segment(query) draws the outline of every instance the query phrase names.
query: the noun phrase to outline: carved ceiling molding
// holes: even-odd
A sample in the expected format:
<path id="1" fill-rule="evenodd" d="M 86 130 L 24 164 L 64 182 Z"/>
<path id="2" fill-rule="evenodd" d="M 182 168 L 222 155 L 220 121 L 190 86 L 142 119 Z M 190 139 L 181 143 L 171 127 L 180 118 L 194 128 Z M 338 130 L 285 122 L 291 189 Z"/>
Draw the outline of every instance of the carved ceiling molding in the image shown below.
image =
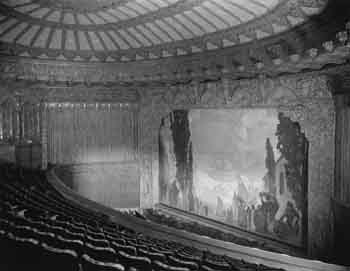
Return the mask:
<path id="1" fill-rule="evenodd" d="M 205 56 L 188 58 L 182 57 L 169 59 L 146 61 L 138 63 L 85 63 L 74 63 L 55 61 L 47 61 L 10 57 L 1 57 L 0 68 L 0 78 L 4 79 L 11 78 L 18 80 L 41 81 L 52 84 L 69 83 L 74 83 L 90 85 L 95 83 L 105 85 L 118 84 L 140 86 L 147 84 L 165 84 L 184 83 L 192 81 L 216 80 L 223 77 L 234 78 L 253 78 L 261 75 L 274 77 L 281 74 L 302 72 L 312 70 L 319 70 L 330 64 L 335 65 L 344 64 L 350 60 L 349 30 L 338 32 L 337 40 L 324 42 L 322 51 L 315 48 L 308 49 L 306 54 L 294 54 L 285 59 L 276 58 L 268 66 L 259 61 L 254 63 L 247 53 L 247 58 L 240 61 L 245 65 L 235 61 L 236 55 L 231 54 L 230 51 L 223 50 L 217 53 L 209 53 Z M 248 46 L 247 51 L 252 51 Z"/>
<path id="2" fill-rule="evenodd" d="M 309 142 L 309 185 L 308 189 L 309 199 L 308 214 L 309 218 L 308 233 L 308 242 L 310 255 L 317 257 L 326 257 L 328 249 L 331 244 L 332 229 L 329 218 L 331 214 L 330 206 L 330 199 L 333 195 L 334 165 L 334 136 L 335 108 L 332 96 L 332 77 L 313 73 L 288 76 L 283 76 L 273 79 L 234 80 L 226 78 L 216 82 L 193 84 L 174 86 L 170 89 L 164 88 L 148 89 L 148 95 L 141 96 L 140 117 L 140 124 L 141 134 L 140 138 L 141 190 L 141 203 L 143 207 L 149 207 L 158 201 L 158 135 L 161 119 L 175 109 L 225 109 L 248 108 L 274 108 L 288 116 L 293 120 L 299 123 Z"/>
<path id="3" fill-rule="evenodd" d="M 6 18 L 2 20 L 5 25 L 8 20 L 13 19 L 17 21 L 2 33 L 0 33 L 0 41 L 2 42 L 3 54 L 41 59 L 51 59 L 81 62 L 137 62 L 146 60 L 196 55 L 228 48 L 234 49 L 240 55 L 239 48 L 242 44 L 246 45 L 263 42 L 266 38 L 274 36 L 307 22 L 309 17 L 320 13 L 327 4 L 327 0 L 312 1 L 308 0 L 282 0 L 272 8 L 265 6 L 266 12 L 247 20 L 225 26 L 217 27 L 214 20 L 220 20 L 220 15 L 216 14 L 209 17 L 194 8 L 198 7 L 212 14 L 217 9 L 226 12 L 231 13 L 214 1 L 215 8 L 210 9 L 204 4 L 209 1 L 197 0 L 186 1 L 181 0 L 155 10 L 144 13 L 131 18 L 109 22 L 103 15 L 95 14 L 101 21 L 106 20 L 108 22 L 99 24 L 92 21 L 88 24 L 80 24 L 69 21 L 65 23 L 65 16 L 61 15 L 61 19 L 55 21 L 45 20 L 48 15 L 36 17 L 30 16 L 25 12 L 21 12 L 12 6 L 0 3 L 0 10 Z M 193 12 L 206 22 L 205 28 L 195 20 L 190 23 L 195 25 L 199 32 L 195 33 L 183 22 L 175 16 L 185 14 L 186 20 L 194 20 L 186 15 L 187 11 Z M 28 44 L 25 40 L 21 43 L 21 38 L 34 26 L 39 29 Z M 189 36 L 174 28 L 165 18 L 172 18 L 187 31 Z M 54 37 L 58 30 L 62 31 L 56 45 Z M 123 35 L 116 39 L 115 34 L 119 35 L 121 30 L 128 33 L 127 36 Z M 290 48 L 296 47 L 297 40 L 290 40 Z M 157 21 L 162 21 L 162 26 L 167 25 L 167 31 L 158 25 Z M 236 4 L 236 8 L 247 10 L 245 6 Z M 16 29 L 19 25 L 25 27 L 18 33 Z M 70 17 L 75 21 L 77 15 L 72 13 Z M 257 57 L 253 56 L 258 60 L 263 57 L 264 52 Z M 41 45 L 36 47 L 37 39 Z M 148 27 L 150 23 L 154 24 L 152 28 Z M 119 42 L 122 38 L 124 46 Z M 155 35 L 158 41 L 153 40 Z M 246 11 L 250 13 L 255 9 Z M 34 10 L 40 10 L 40 6 Z M 110 31 L 115 32 L 111 36 Z"/>

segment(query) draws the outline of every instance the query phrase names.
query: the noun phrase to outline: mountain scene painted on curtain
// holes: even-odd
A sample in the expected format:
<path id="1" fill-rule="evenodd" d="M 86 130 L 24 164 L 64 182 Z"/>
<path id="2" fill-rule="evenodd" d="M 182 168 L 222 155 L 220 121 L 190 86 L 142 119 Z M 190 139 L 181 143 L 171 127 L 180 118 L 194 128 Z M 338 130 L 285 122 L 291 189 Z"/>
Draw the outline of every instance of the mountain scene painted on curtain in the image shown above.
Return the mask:
<path id="1" fill-rule="evenodd" d="M 292 121 L 276 110 L 263 108 L 265 109 L 256 109 L 212 110 L 208 109 L 176 110 L 163 118 L 159 132 L 159 173 L 160 199 L 163 203 L 251 231 L 270 236 L 295 245 L 302 246 L 305 239 L 304 233 L 307 203 L 307 151 L 308 143 L 298 124 Z"/>

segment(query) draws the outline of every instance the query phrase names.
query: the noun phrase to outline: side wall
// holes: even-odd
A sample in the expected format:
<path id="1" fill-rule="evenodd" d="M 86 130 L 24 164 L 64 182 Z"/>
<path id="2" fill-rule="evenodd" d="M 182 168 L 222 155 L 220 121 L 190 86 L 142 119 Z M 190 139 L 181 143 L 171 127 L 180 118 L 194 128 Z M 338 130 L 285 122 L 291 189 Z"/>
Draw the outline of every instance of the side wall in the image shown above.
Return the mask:
<path id="1" fill-rule="evenodd" d="M 171 86 L 167 88 L 150 90 L 142 97 L 140 117 L 141 133 L 140 137 L 141 179 L 141 207 L 149 207 L 159 201 L 158 180 L 159 165 L 158 158 L 158 136 L 161 118 L 175 109 L 210 108 L 234 108 L 245 107 L 249 108 L 264 107 L 273 107 L 299 123 L 309 142 L 308 175 L 308 238 L 307 243 L 309 255 L 325 259 L 329 258 L 332 244 L 331 204 L 330 200 L 333 195 L 335 113 L 330 84 L 327 77 L 316 74 L 305 74 L 272 79 L 240 80 L 223 79 L 215 82 L 194 82 L 184 85 Z"/>
<path id="2" fill-rule="evenodd" d="M 114 208 L 139 207 L 139 178 L 137 150 L 138 146 L 138 97 L 133 90 L 117 89 L 101 85 L 95 86 L 88 86 L 81 84 L 69 84 L 16 80 L 9 78 L 5 80 L 0 79 L 0 117 L 4 110 L 1 106 L 11 100 L 14 106 L 10 108 L 16 117 L 11 119 L 12 126 L 22 128 L 10 130 L 4 121 L 9 114 L 5 115 L 6 118 L 0 118 L 0 127 L 5 127 L 4 131 L 9 130 L 13 132 L 6 134 L 0 128 L 0 153 L 13 153 L 11 160 L 15 160 L 14 153 L 15 147 L 33 145 L 29 140 L 35 143 L 41 153 L 35 166 L 40 165 L 45 169 L 48 163 L 62 165 L 67 164 L 76 186 L 76 191 L 89 198 Z M 40 117 L 35 126 L 35 137 L 25 137 L 32 129 L 27 129 L 28 124 L 33 122 L 30 118 L 20 117 L 26 113 L 34 110 L 21 110 L 26 104 L 38 110 Z M 33 156 L 22 150 L 21 157 L 17 157 L 17 162 L 26 159 L 26 163 L 33 160 Z"/>

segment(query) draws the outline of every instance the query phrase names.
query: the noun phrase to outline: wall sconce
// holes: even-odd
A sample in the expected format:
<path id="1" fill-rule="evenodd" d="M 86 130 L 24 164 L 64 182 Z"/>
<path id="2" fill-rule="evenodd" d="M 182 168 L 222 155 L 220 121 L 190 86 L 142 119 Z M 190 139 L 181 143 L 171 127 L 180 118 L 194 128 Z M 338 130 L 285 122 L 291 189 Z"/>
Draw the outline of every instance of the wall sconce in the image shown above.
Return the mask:
<path id="1" fill-rule="evenodd" d="M 346 23 L 346 29 L 348 37 L 347 46 L 348 47 L 350 47 L 350 42 L 349 38 L 350 34 L 350 21 Z"/>
<path id="2" fill-rule="evenodd" d="M 332 52 L 334 49 L 334 45 L 333 41 L 327 41 L 322 44 L 322 45 L 324 49 L 328 52 Z"/>
<path id="3" fill-rule="evenodd" d="M 299 119 L 303 119 L 304 113 L 306 110 L 306 109 L 305 105 L 301 104 L 297 104 L 294 108 L 294 110 L 293 110 L 295 114 L 295 116 Z"/>
<path id="4" fill-rule="evenodd" d="M 307 51 L 308 55 L 312 58 L 315 58 L 318 54 L 318 49 L 316 48 L 312 48 L 308 50 Z"/>
<path id="5" fill-rule="evenodd" d="M 88 87 L 92 86 L 91 85 L 91 81 L 89 76 L 86 76 L 84 82 L 84 84 Z"/>
<path id="6" fill-rule="evenodd" d="M 50 72 L 48 76 L 48 84 L 50 85 L 54 85 L 56 80 L 56 77 L 54 73 L 52 72 Z"/>
<path id="7" fill-rule="evenodd" d="M 348 40 L 348 31 L 340 31 L 342 32 L 338 32 L 336 36 L 336 37 L 340 43 L 341 45 L 345 45 Z"/>
<path id="8" fill-rule="evenodd" d="M 237 67 L 238 71 L 243 72 L 245 70 L 245 66 L 241 65 L 240 65 Z"/>
<path id="9" fill-rule="evenodd" d="M 349 38 L 350 34 L 350 21 L 348 22 L 347 22 L 345 26 L 345 30 L 337 33 L 336 36 L 337 39 L 343 47 L 344 46 L 350 47 L 350 42 Z"/>
<path id="10" fill-rule="evenodd" d="M 68 76 L 66 79 L 66 86 L 68 86 L 68 87 L 73 85 L 73 77 L 72 76 Z"/>
<path id="11" fill-rule="evenodd" d="M 271 61 L 276 65 L 281 65 L 283 61 L 282 60 L 281 58 L 276 58 Z"/>
<path id="12" fill-rule="evenodd" d="M 256 65 L 256 68 L 260 70 L 261 69 L 264 67 L 264 63 L 262 62 L 258 62 L 254 65 Z"/>

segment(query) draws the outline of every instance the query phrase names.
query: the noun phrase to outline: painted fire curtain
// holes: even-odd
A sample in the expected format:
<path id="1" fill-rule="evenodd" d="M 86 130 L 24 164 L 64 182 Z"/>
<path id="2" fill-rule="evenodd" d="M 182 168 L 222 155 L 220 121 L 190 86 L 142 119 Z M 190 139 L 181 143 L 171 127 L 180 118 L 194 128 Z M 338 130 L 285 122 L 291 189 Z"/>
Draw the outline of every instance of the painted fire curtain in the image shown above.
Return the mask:
<path id="1" fill-rule="evenodd" d="M 213 110 L 204 109 L 186 110 L 176 110 L 163 118 L 159 132 L 159 171 L 160 199 L 163 203 L 251 231 L 270 236 L 292 244 L 302 246 L 305 239 L 305 235 L 307 200 L 307 150 L 308 144 L 305 136 L 301 133 L 299 125 L 275 110 L 275 109 L 259 109 Z"/>
<path id="2" fill-rule="evenodd" d="M 48 162 L 55 164 L 72 164 L 102 162 L 119 162 L 135 160 L 137 141 L 137 118 L 135 105 L 114 103 L 115 104 L 107 104 L 57 103 L 53 103 L 48 105 L 47 129 L 48 127 Z"/>

